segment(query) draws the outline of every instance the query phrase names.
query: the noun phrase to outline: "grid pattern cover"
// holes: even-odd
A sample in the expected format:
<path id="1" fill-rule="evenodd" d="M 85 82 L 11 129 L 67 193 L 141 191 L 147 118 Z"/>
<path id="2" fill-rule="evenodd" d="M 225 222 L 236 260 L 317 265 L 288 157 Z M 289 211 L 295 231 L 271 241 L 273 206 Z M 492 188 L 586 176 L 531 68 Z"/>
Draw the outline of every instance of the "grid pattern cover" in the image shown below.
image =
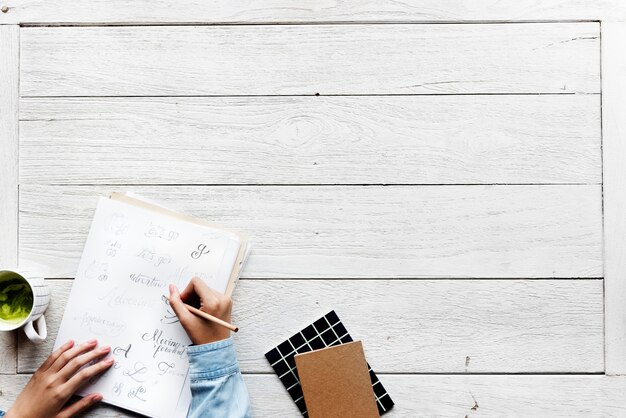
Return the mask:
<path id="1" fill-rule="evenodd" d="M 307 413 L 302 390 L 297 373 L 294 356 L 306 352 L 354 341 L 333 310 L 327 314 L 291 337 L 265 354 L 267 359 L 301 412 L 305 417 Z M 368 364 L 368 368 L 379 412 L 381 415 L 391 409 L 394 403 L 376 375 Z"/>

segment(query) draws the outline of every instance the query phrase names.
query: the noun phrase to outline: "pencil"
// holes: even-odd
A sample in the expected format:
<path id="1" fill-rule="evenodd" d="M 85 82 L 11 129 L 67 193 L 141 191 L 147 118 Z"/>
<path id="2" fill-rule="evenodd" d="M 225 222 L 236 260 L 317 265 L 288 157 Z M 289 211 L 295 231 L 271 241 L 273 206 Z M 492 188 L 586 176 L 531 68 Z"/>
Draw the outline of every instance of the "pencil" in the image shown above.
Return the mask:
<path id="1" fill-rule="evenodd" d="M 192 313 L 198 316 L 213 322 L 226 328 L 234 332 L 238 332 L 239 328 L 225 321 L 207 313 L 200 310 L 190 305 L 183 303 L 184 306 Z M 171 303 L 169 296 L 167 300 Z"/>

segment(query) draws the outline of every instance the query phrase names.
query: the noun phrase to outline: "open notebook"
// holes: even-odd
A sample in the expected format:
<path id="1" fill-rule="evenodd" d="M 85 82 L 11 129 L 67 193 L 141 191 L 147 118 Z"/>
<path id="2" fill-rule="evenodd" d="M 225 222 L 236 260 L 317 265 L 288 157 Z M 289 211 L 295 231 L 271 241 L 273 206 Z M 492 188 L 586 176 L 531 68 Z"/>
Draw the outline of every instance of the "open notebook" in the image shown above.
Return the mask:
<path id="1" fill-rule="evenodd" d="M 186 348 L 190 341 L 164 296 L 168 294 L 168 286 L 170 282 L 182 289 L 193 276 L 198 276 L 215 289 L 230 295 L 238 278 L 249 249 L 246 237 L 211 225 L 203 221 L 180 214 L 133 196 L 114 193 L 108 198 L 100 198 L 83 252 L 56 341 L 55 348 L 70 339 L 80 342 L 97 337 L 101 345 L 110 345 L 117 362 L 105 374 L 92 380 L 79 394 L 83 395 L 95 391 L 102 392 L 105 402 L 152 417 L 185 417 L 191 400 L 189 385 Z"/>

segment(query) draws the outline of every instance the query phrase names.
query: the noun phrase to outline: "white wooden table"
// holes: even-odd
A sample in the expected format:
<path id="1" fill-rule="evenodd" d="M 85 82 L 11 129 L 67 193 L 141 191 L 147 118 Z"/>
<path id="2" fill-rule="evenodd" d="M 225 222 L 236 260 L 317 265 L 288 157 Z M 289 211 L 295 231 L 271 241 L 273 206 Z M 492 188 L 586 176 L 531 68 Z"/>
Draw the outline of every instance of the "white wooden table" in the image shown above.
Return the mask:
<path id="1" fill-rule="evenodd" d="M 367 357 L 397 404 L 388 417 L 626 416 L 626 357 L 626 3 L 620 0 L 414 1 L 231 1 L 1 0 L 0 9 L 0 266 L 45 276 L 53 291 L 48 316 L 50 340 L 38 347 L 16 333 L 0 336 L 0 407 L 7 407 L 50 351 L 98 196 L 113 190 L 137 192 L 178 209 L 251 234 L 255 249 L 234 296 L 239 359 L 249 386 L 256 417 L 297 417 L 297 410 L 262 355 L 266 350 L 331 309 L 336 309 L 352 334 L 364 342 Z M 131 416 L 123 411 L 101 405 L 88 416 Z"/>

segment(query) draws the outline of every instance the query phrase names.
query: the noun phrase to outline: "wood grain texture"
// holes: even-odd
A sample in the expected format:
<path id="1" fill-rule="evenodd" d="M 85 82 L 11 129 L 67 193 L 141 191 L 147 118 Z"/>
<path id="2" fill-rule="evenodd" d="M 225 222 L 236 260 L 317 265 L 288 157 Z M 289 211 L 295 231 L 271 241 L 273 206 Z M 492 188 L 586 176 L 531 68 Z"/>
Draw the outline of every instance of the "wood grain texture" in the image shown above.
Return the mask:
<path id="1" fill-rule="evenodd" d="M 0 333 L 0 351 L 2 354 L 0 357 L 0 374 L 12 374 L 16 372 L 17 364 L 17 331 L 12 331 L 10 332 L 4 332 Z"/>
<path id="2" fill-rule="evenodd" d="M 462 376 L 428 375 L 381 375 L 380 379 L 397 405 L 384 417 L 389 418 L 412 417 L 453 418 L 466 417 L 470 418 L 537 417 L 566 418 L 580 417 L 589 418 L 620 418 L 626 414 L 626 405 L 623 399 L 626 382 L 625 377 L 587 376 Z M 280 382 L 273 376 L 245 375 L 250 392 L 255 416 L 264 417 L 299 417 L 287 393 L 281 394 Z M 268 392 L 277 396 L 267 396 Z"/>
<path id="3" fill-rule="evenodd" d="M 445 0 L 397 1 L 385 0 L 373 2 L 364 0 L 320 3 L 314 0 L 302 0 L 295 4 L 287 0 L 236 1 L 214 0 L 209 2 L 200 0 L 181 0 L 175 4 L 162 0 L 136 0 L 131 2 L 120 0 L 91 0 L 87 2 L 74 2 L 67 0 L 34 0 L 26 2 L 17 0 L 6 0 L 1 4 L 9 6 L 7 12 L 0 14 L 0 23 L 152 23 L 156 22 L 179 23 L 226 23 L 355 22 L 377 21 L 382 22 L 410 22 L 483 21 L 487 20 L 510 21 L 545 20 L 626 20 L 626 5 L 620 0 L 527 0 L 483 1 Z"/>
<path id="4" fill-rule="evenodd" d="M 368 360 L 376 372 L 391 373 L 519 373 L 542 372 L 600 372 L 604 369 L 602 280 L 401 280 L 241 280 L 233 296 L 235 303 L 233 320 L 241 329 L 235 336 L 241 369 L 246 372 L 272 372 L 263 353 L 334 308 L 353 337 L 363 341 Z M 19 339 L 18 372 L 32 372 L 49 354 L 61 321 L 72 280 L 50 280 L 53 302 L 46 314 L 49 325 L 50 339 L 41 345 L 33 345 L 24 337 Z"/>
<path id="5" fill-rule="evenodd" d="M 606 327 L 606 374 L 626 374 L 626 191 L 626 167 L 625 163 L 626 147 L 626 104 L 624 100 L 626 96 L 626 58 L 624 54 L 626 47 L 626 23 L 607 23 L 602 26 L 602 51 L 603 91 L 602 102 L 603 112 L 604 182 L 604 256 Z"/>
<path id="6" fill-rule="evenodd" d="M 379 375 L 381 380 L 396 403 L 394 407 L 385 417 L 405 417 L 414 416 L 438 418 L 479 417 L 491 418 L 548 416 L 552 418 L 622 418 L 626 413 L 623 394 L 626 389 L 626 377 L 590 376 L 482 376 L 460 375 L 455 376 L 437 375 Z M 301 416 L 291 399 L 278 379 L 272 375 L 245 374 L 244 378 L 251 397 L 254 417 L 297 418 Z M 11 376 L 0 376 L 0 407 L 10 405 L 31 375 L 15 375 Z M 83 416 L 112 418 L 135 417 L 139 416 L 114 407 L 101 404 Z"/>
<path id="7" fill-rule="evenodd" d="M 0 25 L 0 53 L 3 57 L 0 61 L 0 190 L 1 197 L 0 202 L 0 268 L 12 269 L 17 268 L 18 195 L 18 110 L 19 94 L 18 90 L 19 82 L 19 27 L 14 25 Z"/>
<path id="8" fill-rule="evenodd" d="M 549 277 L 602 277 L 602 232 L 601 187 L 596 185 L 545 186 L 266 186 L 146 186 L 136 187 L 116 186 L 115 190 L 132 191 L 178 210 L 251 235 L 252 254 L 242 277 L 265 278 L 320 278 L 483 277 L 488 278 Z M 20 265 L 47 277 L 73 278 L 98 198 L 113 190 L 107 186 L 27 186 L 20 190 Z"/>
<path id="9" fill-rule="evenodd" d="M 0 270 L 17 268 L 18 254 L 18 105 L 19 95 L 18 91 L 19 81 L 19 27 L 14 25 L 0 25 L 0 91 Z M 14 332 L 1 332 L 0 337 L 0 373 L 14 373 L 16 365 L 16 337 Z"/>
<path id="10" fill-rule="evenodd" d="M 358 184 L 601 183 L 600 97 L 595 95 L 526 96 L 298 97 L 218 98 L 133 98 L 62 99 L 40 98 L 22 99 L 20 106 L 20 178 L 22 184 L 278 184 Z"/>
<path id="11" fill-rule="evenodd" d="M 599 75 L 599 24 L 593 23 L 432 25 L 317 25 L 129 27 L 33 27 L 21 29 L 21 94 L 25 96 L 205 95 L 401 94 L 493 93 L 598 93 L 600 88 Z"/>

